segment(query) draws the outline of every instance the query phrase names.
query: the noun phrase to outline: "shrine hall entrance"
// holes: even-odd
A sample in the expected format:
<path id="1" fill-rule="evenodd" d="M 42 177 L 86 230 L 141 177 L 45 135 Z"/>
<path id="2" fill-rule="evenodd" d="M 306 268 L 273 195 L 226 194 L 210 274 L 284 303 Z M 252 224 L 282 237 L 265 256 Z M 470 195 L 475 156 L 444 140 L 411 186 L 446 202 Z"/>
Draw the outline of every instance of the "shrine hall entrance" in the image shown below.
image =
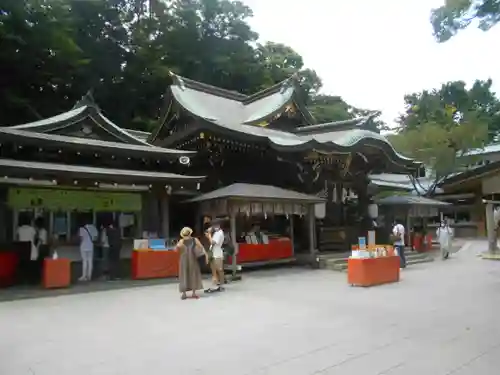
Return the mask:
<path id="1" fill-rule="evenodd" d="M 192 203 L 184 203 L 193 196 L 189 195 L 173 195 L 170 200 L 170 204 L 169 215 L 170 216 L 169 235 L 170 239 L 178 239 L 181 229 L 186 226 L 191 227 L 194 231 L 196 227 L 197 214 L 197 205 Z M 195 236 L 200 236 L 201 234 L 196 233 Z"/>

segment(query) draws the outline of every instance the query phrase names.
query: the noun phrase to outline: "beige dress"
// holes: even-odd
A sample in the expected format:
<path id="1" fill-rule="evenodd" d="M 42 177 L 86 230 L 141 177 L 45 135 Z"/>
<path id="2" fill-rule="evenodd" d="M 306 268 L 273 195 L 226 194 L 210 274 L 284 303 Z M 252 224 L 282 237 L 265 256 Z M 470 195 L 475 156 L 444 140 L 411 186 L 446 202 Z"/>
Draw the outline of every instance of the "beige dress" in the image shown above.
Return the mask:
<path id="1" fill-rule="evenodd" d="M 190 291 L 194 291 L 203 289 L 201 272 L 196 254 L 196 248 L 197 244 L 194 238 L 189 238 L 182 241 L 183 242 L 178 248 L 180 253 L 179 278 L 179 291 L 182 293 Z"/>

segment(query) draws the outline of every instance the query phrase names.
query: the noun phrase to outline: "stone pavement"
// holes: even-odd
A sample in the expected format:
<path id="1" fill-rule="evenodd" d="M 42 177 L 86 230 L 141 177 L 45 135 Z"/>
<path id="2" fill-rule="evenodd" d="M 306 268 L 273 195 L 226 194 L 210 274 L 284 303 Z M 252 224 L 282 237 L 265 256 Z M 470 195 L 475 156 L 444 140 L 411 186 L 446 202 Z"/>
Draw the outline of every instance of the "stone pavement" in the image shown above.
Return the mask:
<path id="1" fill-rule="evenodd" d="M 0 375 L 130 375 L 135 374 L 212 375 L 306 375 L 310 374 L 389 375 L 499 375 L 500 368 L 500 262 L 482 260 L 476 256 L 484 242 L 475 242 L 449 260 L 418 265 L 404 271 L 401 283 L 365 289 L 347 286 L 345 274 L 324 270 L 291 269 L 253 272 L 241 282 L 230 285 L 225 293 L 194 300 L 181 301 L 174 284 L 0 303 Z"/>

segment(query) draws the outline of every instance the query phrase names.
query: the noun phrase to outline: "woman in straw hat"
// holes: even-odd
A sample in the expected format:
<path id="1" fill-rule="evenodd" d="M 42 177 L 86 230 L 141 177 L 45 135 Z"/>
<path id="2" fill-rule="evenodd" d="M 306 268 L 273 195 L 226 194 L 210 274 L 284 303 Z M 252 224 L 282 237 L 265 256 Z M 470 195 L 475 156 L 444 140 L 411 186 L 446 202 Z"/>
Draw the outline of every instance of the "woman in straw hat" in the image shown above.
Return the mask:
<path id="1" fill-rule="evenodd" d="M 182 294 L 180 299 L 187 299 L 186 292 L 191 291 L 192 295 L 191 297 L 196 299 L 200 298 L 196 295 L 196 291 L 203 289 L 201 272 L 197 258 L 203 255 L 208 265 L 208 255 L 199 240 L 191 236 L 193 231 L 188 227 L 184 227 L 180 233 L 181 239 L 176 246 L 180 253 L 179 278 L 179 290 Z"/>

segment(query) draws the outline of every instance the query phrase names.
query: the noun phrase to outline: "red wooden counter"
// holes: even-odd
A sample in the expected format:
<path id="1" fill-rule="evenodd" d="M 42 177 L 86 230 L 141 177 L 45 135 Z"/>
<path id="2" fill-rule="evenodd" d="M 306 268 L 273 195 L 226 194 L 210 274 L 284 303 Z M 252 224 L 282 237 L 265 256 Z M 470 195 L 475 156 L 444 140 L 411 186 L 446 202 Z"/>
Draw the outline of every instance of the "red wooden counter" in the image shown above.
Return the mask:
<path id="1" fill-rule="evenodd" d="M 389 283 L 398 282 L 400 277 L 400 260 L 399 256 L 388 256 L 384 257 L 360 259 L 356 258 L 348 258 L 348 284 L 355 286 L 364 286 L 364 287 Z"/>
<path id="2" fill-rule="evenodd" d="M 271 239 L 268 244 L 252 244 L 242 243 L 238 244 L 237 264 L 264 261 L 269 261 L 289 258 L 293 257 L 293 249 L 291 241 L 288 239 L 281 240 L 275 239 Z M 228 263 L 232 262 L 231 257 L 228 257 Z"/>
<path id="3" fill-rule="evenodd" d="M 19 258 L 16 252 L 5 251 L 0 252 L 0 287 L 12 286 L 15 282 L 17 267 L 19 262 Z"/>
<path id="4" fill-rule="evenodd" d="M 428 234 L 428 235 L 424 237 L 421 233 L 417 233 L 413 235 L 413 240 L 412 244 L 414 249 L 419 252 L 423 252 L 430 251 L 432 248 L 432 235 Z M 425 237 L 425 242 L 424 240 Z"/>
<path id="5" fill-rule="evenodd" d="M 160 250 L 140 250 L 132 252 L 132 279 L 147 279 L 158 278 L 177 277 L 179 273 L 179 253 L 175 250 L 168 250 L 164 251 Z"/>
<path id="6" fill-rule="evenodd" d="M 44 288 L 60 288 L 69 287 L 71 282 L 71 262 L 69 259 L 61 258 L 59 259 L 44 259 L 43 265 L 42 278 L 42 284 Z"/>

